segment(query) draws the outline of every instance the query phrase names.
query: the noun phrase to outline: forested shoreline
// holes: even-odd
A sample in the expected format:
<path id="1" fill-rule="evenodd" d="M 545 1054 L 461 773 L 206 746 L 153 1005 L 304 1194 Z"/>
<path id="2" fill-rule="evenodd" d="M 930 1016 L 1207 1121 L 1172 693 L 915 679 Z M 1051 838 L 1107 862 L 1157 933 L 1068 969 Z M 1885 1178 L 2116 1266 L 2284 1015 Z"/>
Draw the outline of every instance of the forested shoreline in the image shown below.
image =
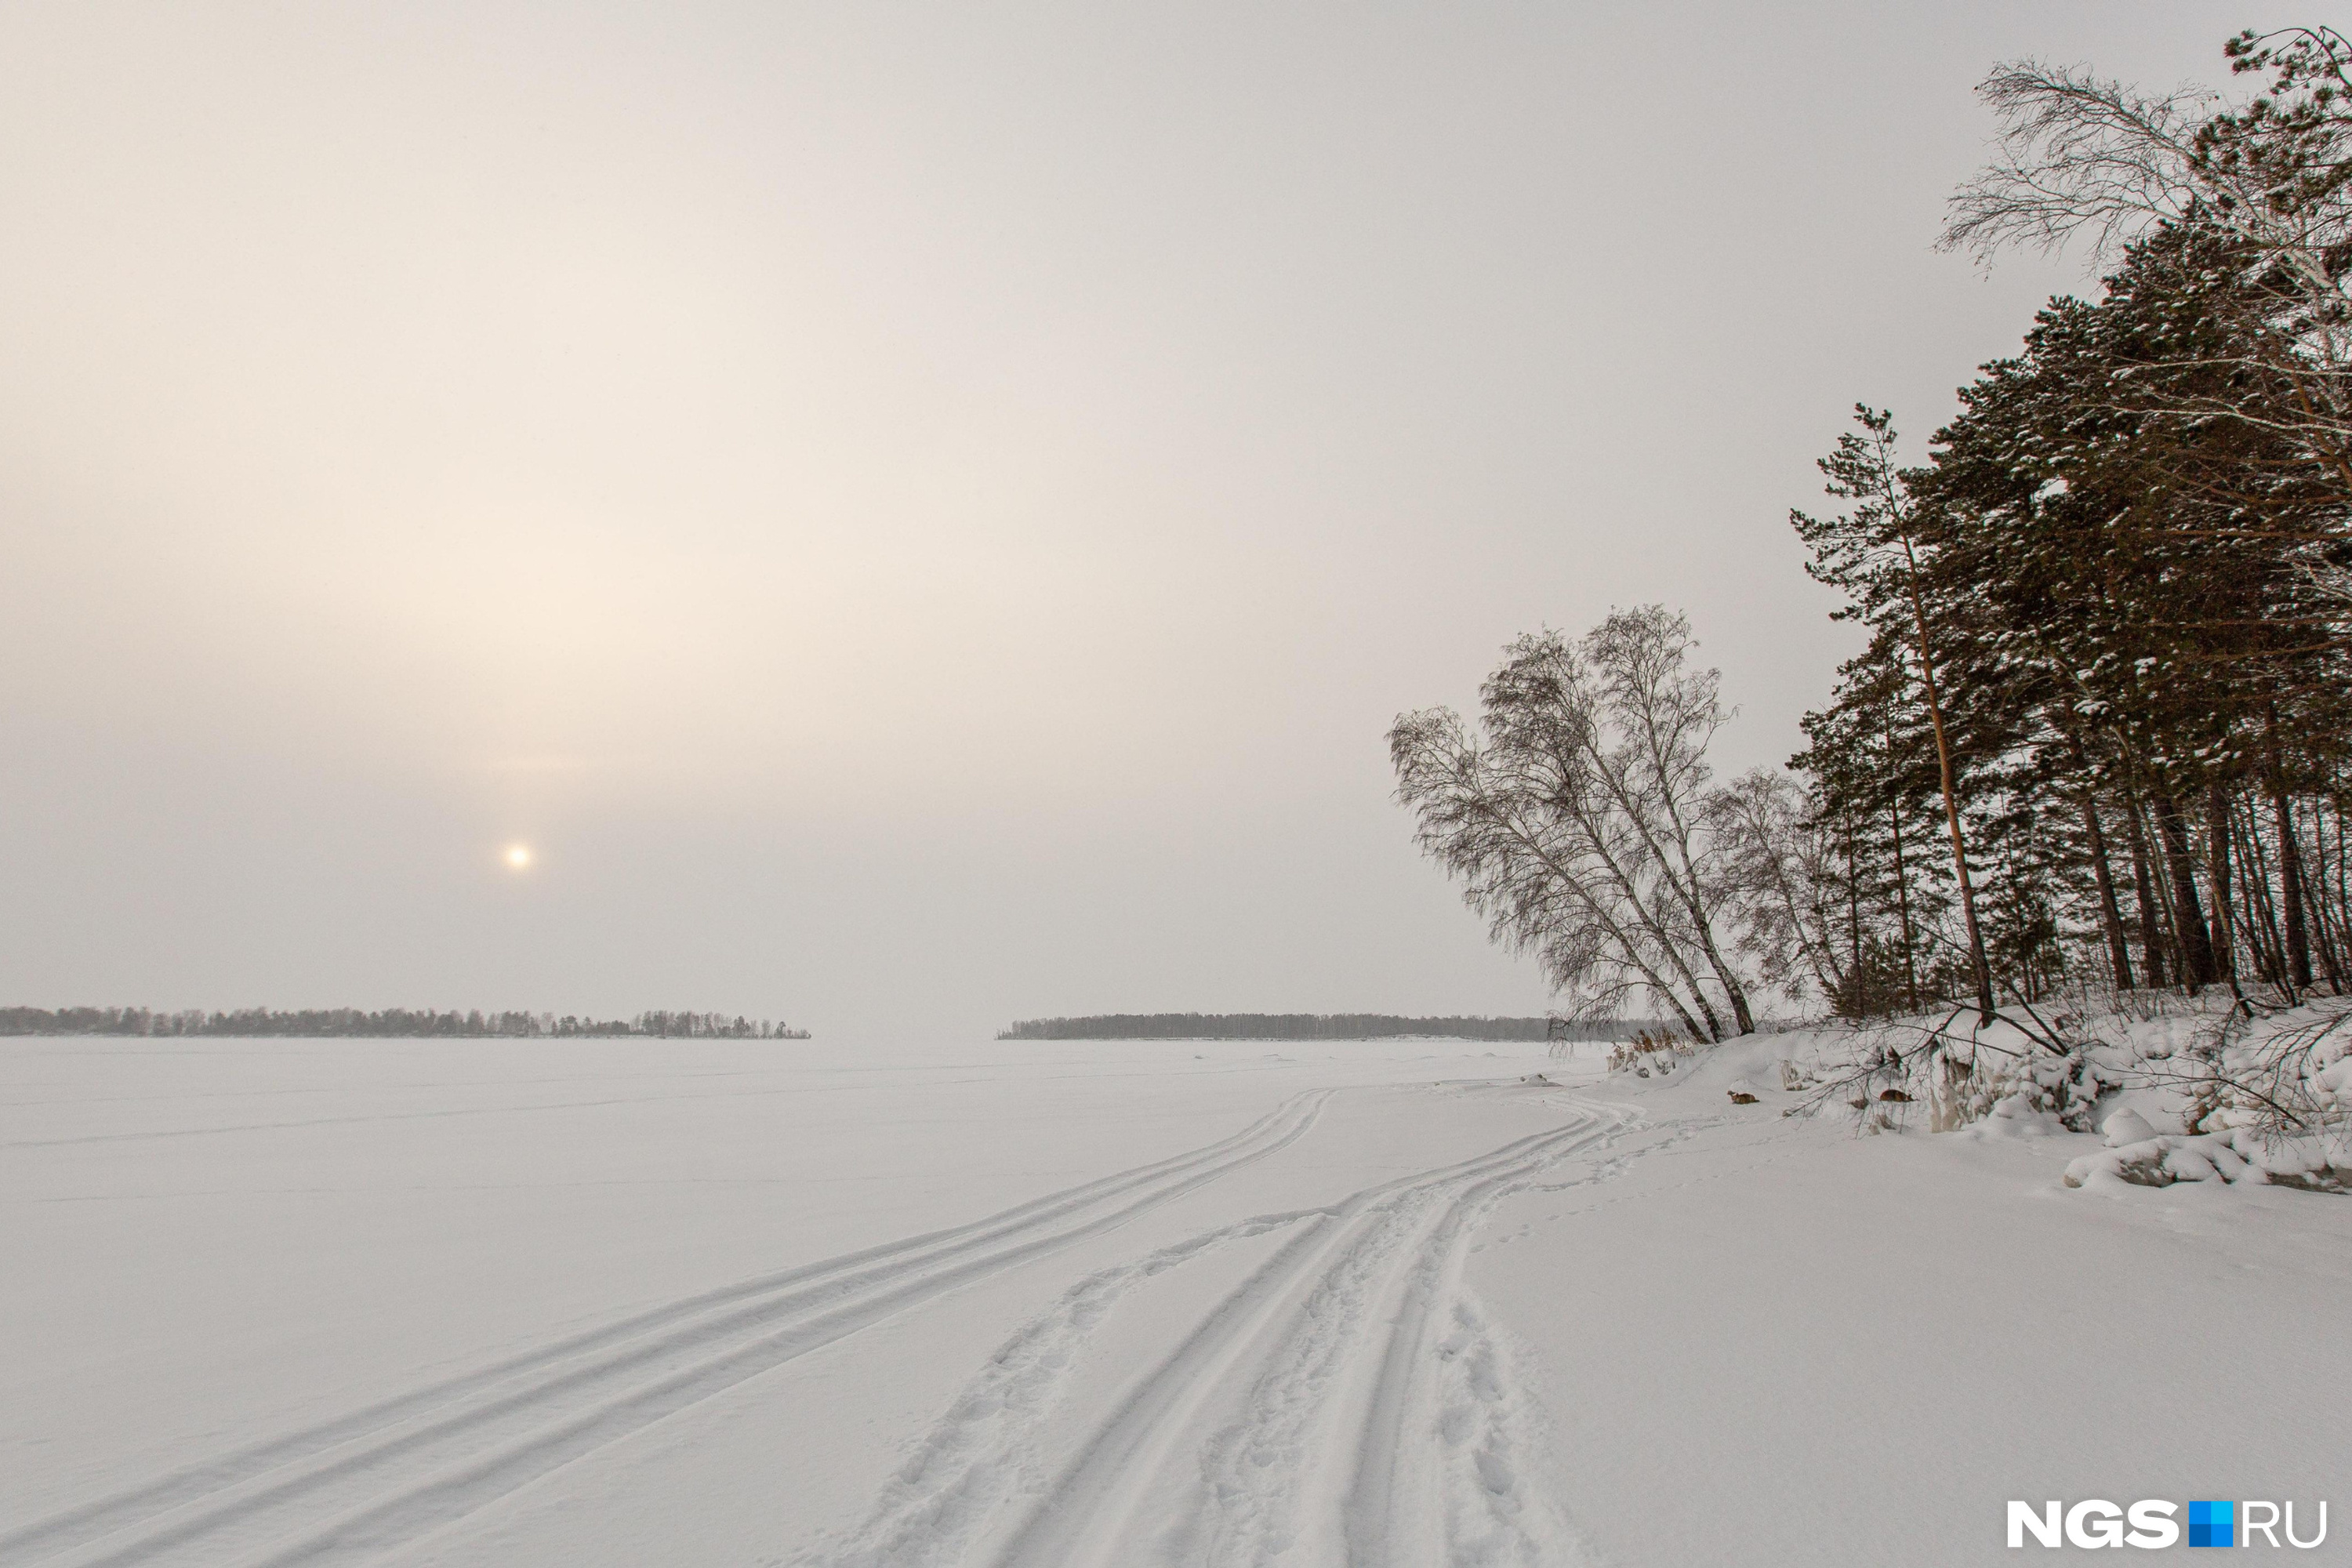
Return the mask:
<path id="1" fill-rule="evenodd" d="M 998 1039 L 1026 1040 L 1218 1039 L 1223 1040 L 1344 1040 L 1411 1037 L 1526 1041 L 1618 1039 L 1645 1026 L 1643 1020 L 1570 1020 L 1538 1017 L 1437 1016 L 1419 1017 L 1370 1014 L 1175 1014 L 1090 1016 L 1020 1020 L 998 1033 Z"/>
<path id="2" fill-rule="evenodd" d="M 2352 868 L 2347 865 L 2347 632 L 2352 625 L 2352 327 L 2343 280 L 2352 259 L 2352 117 L 2345 40 L 2319 28 L 2230 39 L 2226 58 L 2266 90 L 2237 107 L 2189 93 L 2156 98 L 2074 70 L 2004 67 L 1982 89 L 2002 125 L 2000 159 L 1956 196 L 1944 243 L 1990 258 L 2003 247 L 2085 242 L 2113 265 L 2095 298 L 2052 300 L 2014 356 L 1984 366 L 1918 466 L 1897 466 L 1892 417 L 1866 407 L 1822 466 L 1838 515 L 1793 515 L 1815 577 L 1843 594 L 1839 616 L 1868 629 L 1869 647 L 1841 668 L 1830 703 L 1806 717 L 1806 823 L 1827 876 L 1802 925 L 1806 965 L 1848 1013 L 1911 1010 L 1937 998 L 2037 1001 L 2072 974 L 2093 974 L 2118 988 L 2263 984 L 2288 996 L 2352 976 Z"/>
<path id="3" fill-rule="evenodd" d="M 2155 97 L 2074 68 L 2004 65 L 1979 89 L 2000 123 L 1995 160 L 1954 196 L 1943 245 L 1990 258 L 2011 247 L 2087 246 L 2106 269 L 2095 297 L 2052 299 L 2012 356 L 1982 366 L 1918 461 L 1906 460 L 1892 415 L 1865 405 L 1821 465 L 1832 509 L 1791 513 L 1814 577 L 1842 595 L 1833 616 L 1864 634 L 1788 767 L 1715 784 L 1706 752 L 1728 712 L 1685 619 L 1661 605 L 1618 613 L 1585 637 L 1523 637 L 1485 686 L 1475 726 L 1444 709 L 1402 715 L 1389 736 L 1402 800 L 1415 811 L 1420 839 L 1507 942 L 1538 955 L 1572 1008 L 1610 1012 L 1651 997 L 1698 1041 L 1751 1032 L 1769 995 L 1858 1018 L 1957 1005 L 2029 1013 L 2065 987 L 2229 989 L 2284 1004 L 2352 982 L 2352 46 L 2330 28 L 2230 38 L 2226 63 L 2260 89 L 2239 102 L 2192 90 Z"/>
<path id="4" fill-rule="evenodd" d="M 541 1012 L 329 1008 L 278 1011 L 270 1009 L 155 1011 L 140 1007 L 0 1007 L 0 1036 L 226 1037 L 235 1037 L 519 1038 L 632 1037 L 807 1040 L 811 1034 L 777 1021 L 688 1011 L 648 1011 L 626 1019 L 605 1020 Z"/>

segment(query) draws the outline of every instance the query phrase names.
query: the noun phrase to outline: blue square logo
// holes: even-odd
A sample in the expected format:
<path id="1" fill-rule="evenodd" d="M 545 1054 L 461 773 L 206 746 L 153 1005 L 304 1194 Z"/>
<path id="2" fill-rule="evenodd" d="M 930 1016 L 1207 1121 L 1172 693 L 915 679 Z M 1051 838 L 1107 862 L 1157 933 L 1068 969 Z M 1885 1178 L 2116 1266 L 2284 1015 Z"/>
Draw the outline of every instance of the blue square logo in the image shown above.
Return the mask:
<path id="1" fill-rule="evenodd" d="M 2234 1502 L 2228 1500 L 2191 1500 L 2189 1505 L 2189 1545 L 2192 1547 L 2230 1547 L 2234 1545 Z"/>

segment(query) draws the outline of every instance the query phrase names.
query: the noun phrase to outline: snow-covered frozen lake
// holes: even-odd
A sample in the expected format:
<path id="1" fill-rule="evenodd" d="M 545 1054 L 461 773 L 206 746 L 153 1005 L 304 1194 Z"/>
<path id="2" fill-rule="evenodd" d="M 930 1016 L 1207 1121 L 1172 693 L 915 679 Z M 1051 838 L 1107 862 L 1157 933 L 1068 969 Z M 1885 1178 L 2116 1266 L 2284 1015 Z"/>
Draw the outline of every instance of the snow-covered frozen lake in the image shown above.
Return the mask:
<path id="1" fill-rule="evenodd" d="M 1637 1094 L 1530 1045 L 1307 1043 L 0 1040 L 0 1562 L 14 1563 L 879 1564 L 1969 1563 L 2000 1561 L 2005 1498 L 2341 1497 L 2352 1201 L 2263 1188 L 2069 1193 L 2055 1173 L 2084 1141 L 1871 1137 L 1729 1102 L 1706 1080 Z"/>

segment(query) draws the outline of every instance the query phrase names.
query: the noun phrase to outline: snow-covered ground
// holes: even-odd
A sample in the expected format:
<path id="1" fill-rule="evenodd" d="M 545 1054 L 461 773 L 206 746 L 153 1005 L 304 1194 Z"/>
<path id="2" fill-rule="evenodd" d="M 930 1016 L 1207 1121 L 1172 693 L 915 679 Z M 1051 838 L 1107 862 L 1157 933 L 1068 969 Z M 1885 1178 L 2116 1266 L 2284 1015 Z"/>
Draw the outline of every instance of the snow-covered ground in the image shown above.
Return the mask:
<path id="1" fill-rule="evenodd" d="M 1538 1047 L 1459 1044 L 359 1042 L 9 1039 L 0 1054 L 0 1563 L 929 1564 L 1964 1563 L 2002 1561 L 2005 1499 L 2327 1498 L 2330 1542 L 2298 1561 L 2352 1561 L 2345 1504 L 2352 1199 L 2250 1184 L 2065 1188 L 2061 1173 L 2095 1137 L 1857 1136 L 1849 1122 L 1789 1120 L 1769 1074 L 1730 1054 L 1662 1083 L 1601 1079 L 1595 1047 L 1563 1064 Z"/>

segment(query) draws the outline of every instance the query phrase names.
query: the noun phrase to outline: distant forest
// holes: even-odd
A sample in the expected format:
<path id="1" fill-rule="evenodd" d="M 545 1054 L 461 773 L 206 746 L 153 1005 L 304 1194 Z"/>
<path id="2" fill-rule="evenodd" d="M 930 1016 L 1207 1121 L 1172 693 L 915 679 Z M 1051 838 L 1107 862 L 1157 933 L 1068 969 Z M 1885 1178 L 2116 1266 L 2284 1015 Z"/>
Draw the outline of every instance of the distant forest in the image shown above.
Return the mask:
<path id="1" fill-rule="evenodd" d="M 1645 1025 L 1642 1020 L 1571 1021 L 1549 1018 L 1465 1016 L 1413 1017 L 1383 1015 L 1255 1014 L 1212 1015 L 1181 1014 L 1088 1016 L 1022 1020 L 999 1032 L 998 1039 L 1038 1040 L 1059 1039 L 1101 1040 L 1126 1039 L 1347 1040 L 1402 1037 L 1435 1037 L 1496 1041 L 1610 1040 L 1622 1038 Z"/>
<path id="2" fill-rule="evenodd" d="M 649 1011 L 628 1019 L 604 1020 L 544 1013 L 387 1009 L 372 1013 L 353 1008 L 159 1012 L 135 1007 L 0 1007 L 0 1036 L 105 1036 L 355 1037 L 654 1037 L 798 1040 L 810 1038 L 810 1033 L 775 1021 L 688 1011 Z"/>

